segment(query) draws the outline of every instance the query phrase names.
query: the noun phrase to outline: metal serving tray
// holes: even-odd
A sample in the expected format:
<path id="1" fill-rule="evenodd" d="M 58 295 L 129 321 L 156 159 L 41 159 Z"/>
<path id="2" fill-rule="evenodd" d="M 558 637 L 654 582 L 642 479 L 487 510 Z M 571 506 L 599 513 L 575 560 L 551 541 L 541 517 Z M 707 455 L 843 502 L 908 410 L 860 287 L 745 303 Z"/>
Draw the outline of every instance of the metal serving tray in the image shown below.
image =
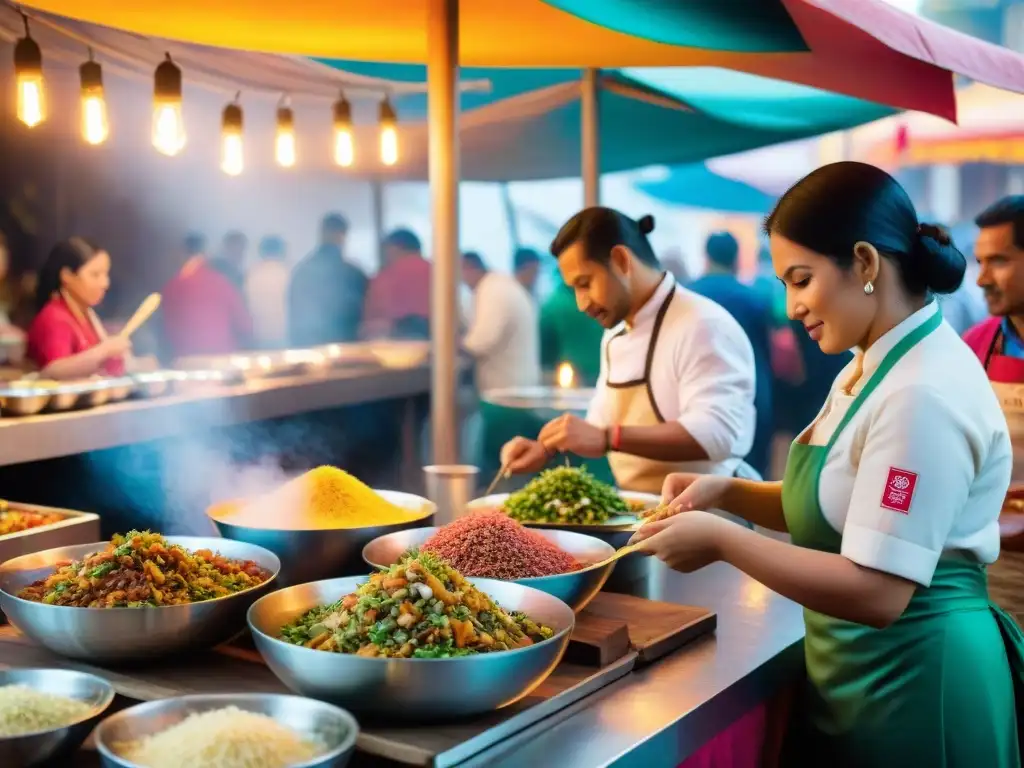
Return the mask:
<path id="1" fill-rule="evenodd" d="M 101 541 L 100 522 L 99 516 L 93 513 L 12 502 L 8 506 L 9 511 L 24 512 L 57 513 L 65 518 L 56 523 L 0 536 L 0 564 L 12 558 L 49 549 Z"/>

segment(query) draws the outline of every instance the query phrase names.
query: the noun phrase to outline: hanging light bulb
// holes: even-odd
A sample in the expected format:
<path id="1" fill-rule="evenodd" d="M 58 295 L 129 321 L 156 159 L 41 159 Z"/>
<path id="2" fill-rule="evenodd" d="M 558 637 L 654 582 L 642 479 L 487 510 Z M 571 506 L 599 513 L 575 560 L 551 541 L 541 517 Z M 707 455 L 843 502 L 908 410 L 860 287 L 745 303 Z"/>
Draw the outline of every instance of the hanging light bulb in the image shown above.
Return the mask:
<path id="1" fill-rule="evenodd" d="M 385 97 L 380 106 L 379 120 L 380 128 L 380 147 L 381 161 L 388 166 L 394 166 L 398 160 L 398 145 L 397 122 L 396 114 L 388 98 Z"/>
<path id="2" fill-rule="evenodd" d="M 244 159 L 242 135 L 243 129 L 243 111 L 237 102 L 240 97 L 240 93 L 233 102 L 224 109 L 222 119 L 222 141 L 221 168 L 227 175 L 236 176 L 242 172 L 244 165 Z"/>
<path id="3" fill-rule="evenodd" d="M 294 129 L 294 117 L 292 109 L 287 105 L 287 99 L 283 98 L 277 109 L 277 125 L 275 143 L 275 155 L 276 161 L 280 166 L 289 168 L 294 166 L 296 162 L 296 139 Z"/>
<path id="4" fill-rule="evenodd" d="M 347 99 L 342 94 L 333 106 L 334 159 L 336 164 L 342 167 L 350 167 L 354 161 L 354 142 L 351 112 L 351 106 Z"/>
<path id="5" fill-rule="evenodd" d="M 28 17 L 22 14 L 26 37 L 19 39 L 14 48 L 14 65 L 17 96 L 17 116 L 27 127 L 34 127 L 45 120 L 46 115 L 43 82 L 41 50 L 30 34 Z"/>
<path id="6" fill-rule="evenodd" d="M 109 130 L 102 78 L 102 70 L 100 64 L 94 61 L 92 51 L 90 47 L 89 52 L 89 60 L 80 66 L 82 136 L 86 142 L 92 145 L 102 144 L 108 138 Z"/>
<path id="7" fill-rule="evenodd" d="M 154 78 L 154 107 L 152 133 L 152 143 L 159 152 L 168 156 L 175 156 L 182 150 L 186 142 L 182 111 L 182 72 L 173 62 L 168 52 L 164 61 L 156 68 Z"/>

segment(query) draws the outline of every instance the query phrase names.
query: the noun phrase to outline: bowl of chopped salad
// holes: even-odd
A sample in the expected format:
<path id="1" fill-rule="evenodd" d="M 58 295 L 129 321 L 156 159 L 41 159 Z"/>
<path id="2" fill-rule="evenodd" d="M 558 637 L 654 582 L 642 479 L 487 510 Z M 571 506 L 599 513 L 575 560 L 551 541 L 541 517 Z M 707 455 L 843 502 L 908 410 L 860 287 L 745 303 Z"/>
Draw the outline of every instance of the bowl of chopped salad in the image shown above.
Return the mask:
<path id="1" fill-rule="evenodd" d="M 340 578 L 295 586 L 263 596 L 249 609 L 248 620 L 255 644 L 272 671 L 293 691 L 367 714 L 416 720 L 449 719 L 486 713 L 517 701 L 539 686 L 558 664 L 567 647 L 574 624 L 573 610 L 559 599 L 531 587 L 490 579 L 468 579 L 432 554 L 424 552 L 368 576 Z"/>
<path id="2" fill-rule="evenodd" d="M 597 479 L 583 467 L 556 467 L 542 472 L 519 491 L 511 493 L 495 494 L 473 500 L 466 506 L 468 510 L 498 509 L 527 526 L 573 531 L 597 537 L 616 548 L 624 546 L 643 521 L 643 515 L 660 504 L 661 498 L 652 494 L 619 490 Z"/>
<path id="3" fill-rule="evenodd" d="M 24 634 L 55 653 L 72 658 L 98 662 L 118 662 L 157 657 L 219 644 L 244 630 L 247 607 L 274 584 L 281 563 L 272 552 L 247 543 L 218 538 L 168 537 L 148 531 L 131 531 L 105 542 L 52 549 L 12 559 L 0 566 L 0 606 L 10 622 Z"/>

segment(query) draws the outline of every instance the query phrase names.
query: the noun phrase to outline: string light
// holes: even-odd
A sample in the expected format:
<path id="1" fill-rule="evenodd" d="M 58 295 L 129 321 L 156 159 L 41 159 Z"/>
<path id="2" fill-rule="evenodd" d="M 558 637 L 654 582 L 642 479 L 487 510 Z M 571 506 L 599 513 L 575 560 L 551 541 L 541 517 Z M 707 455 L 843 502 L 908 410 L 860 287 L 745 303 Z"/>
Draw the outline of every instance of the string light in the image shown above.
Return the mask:
<path id="1" fill-rule="evenodd" d="M 354 161 L 354 146 L 353 127 L 351 113 L 351 106 L 347 99 L 342 94 L 333 106 L 333 131 L 334 135 L 333 148 L 334 160 L 337 165 L 343 167 L 350 167 Z"/>
<path id="2" fill-rule="evenodd" d="M 182 72 L 173 62 L 168 52 L 164 61 L 156 68 L 154 76 L 154 107 L 152 133 L 152 145 L 160 152 L 168 156 L 176 156 L 186 144 L 186 135 L 184 127 L 182 109 Z"/>
<path id="3" fill-rule="evenodd" d="M 102 76 L 102 68 L 93 58 L 93 53 L 90 47 L 89 52 L 89 60 L 80 66 L 82 136 L 85 141 L 92 145 L 102 144 L 108 137 L 109 131 Z"/>
<path id="4" fill-rule="evenodd" d="M 230 104 L 224 109 L 222 119 L 222 141 L 221 168 L 227 175 L 238 176 L 244 168 L 244 158 L 242 134 L 243 130 L 243 113 L 238 101 L 240 94 L 238 94 L 235 101 Z"/>
<path id="5" fill-rule="evenodd" d="M 397 116 L 388 98 L 385 97 L 380 106 L 379 120 L 380 128 L 380 154 L 383 165 L 394 166 L 398 160 Z"/>
<path id="6" fill-rule="evenodd" d="M 296 162 L 296 139 L 294 129 L 294 115 L 292 110 L 288 105 L 286 98 L 282 98 L 277 110 L 276 122 L 277 124 L 275 142 L 275 160 L 281 167 L 292 168 Z"/>
<path id="7" fill-rule="evenodd" d="M 17 99 L 17 118 L 28 127 L 35 127 L 44 121 L 46 116 L 42 67 L 42 56 L 40 48 L 31 36 L 28 17 L 22 14 L 25 32 L 25 37 L 19 39 L 14 48 L 14 64 Z"/>

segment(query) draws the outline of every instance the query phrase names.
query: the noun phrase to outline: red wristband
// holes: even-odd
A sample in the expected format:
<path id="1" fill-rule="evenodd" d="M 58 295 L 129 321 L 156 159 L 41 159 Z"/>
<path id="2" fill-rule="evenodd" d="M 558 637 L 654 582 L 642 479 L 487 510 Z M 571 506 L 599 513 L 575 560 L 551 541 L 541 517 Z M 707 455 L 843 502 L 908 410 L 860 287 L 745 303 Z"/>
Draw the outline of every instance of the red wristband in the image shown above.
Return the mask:
<path id="1" fill-rule="evenodd" d="M 615 425 L 611 431 L 611 447 L 613 451 L 619 451 L 621 446 L 621 431 L 622 429 L 620 425 Z"/>

